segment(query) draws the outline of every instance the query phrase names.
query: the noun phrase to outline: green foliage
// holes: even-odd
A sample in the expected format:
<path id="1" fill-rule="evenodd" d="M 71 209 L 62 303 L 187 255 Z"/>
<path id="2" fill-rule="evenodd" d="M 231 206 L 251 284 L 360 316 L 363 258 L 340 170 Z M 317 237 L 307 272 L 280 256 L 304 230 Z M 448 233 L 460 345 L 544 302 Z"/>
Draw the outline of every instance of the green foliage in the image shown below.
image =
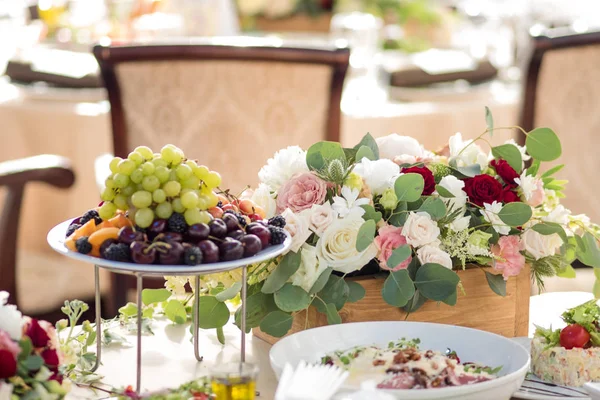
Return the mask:
<path id="1" fill-rule="evenodd" d="M 526 141 L 526 146 L 528 154 L 532 156 L 534 159 L 545 162 L 553 161 L 560 157 L 562 150 L 560 140 L 554 131 L 549 128 L 536 128 L 527 134 Z"/>
<path id="2" fill-rule="evenodd" d="M 541 178 L 545 178 L 550 177 L 559 171 L 563 169 L 565 165 L 564 164 L 560 164 L 560 165 L 555 166 L 544 172 L 541 176 Z"/>
<path id="3" fill-rule="evenodd" d="M 199 310 L 199 319 L 198 319 L 200 328 L 205 329 L 210 329 L 222 327 L 228 322 L 230 315 L 227 305 L 217 299 L 213 296 L 204 296 L 200 299 Z"/>
<path id="4" fill-rule="evenodd" d="M 163 302 L 169 299 L 171 295 L 170 291 L 166 289 L 142 289 L 142 303 L 147 306 L 151 304 Z"/>
<path id="5" fill-rule="evenodd" d="M 407 202 L 399 202 L 396 208 L 393 212 L 388 219 L 388 223 L 394 226 L 399 227 L 403 226 L 408 216 L 408 206 Z"/>
<path id="6" fill-rule="evenodd" d="M 290 251 L 284 256 L 279 264 L 271 273 L 266 280 L 261 290 L 264 293 L 270 294 L 275 292 L 280 289 L 299 268 L 301 261 L 301 251 L 296 252 Z"/>
<path id="7" fill-rule="evenodd" d="M 457 291 L 454 291 L 452 294 L 442 301 L 444 303 L 451 306 L 455 306 L 457 302 Z"/>
<path id="8" fill-rule="evenodd" d="M 402 175 L 397 178 L 394 185 L 394 189 L 399 202 L 413 202 L 419 200 L 423 191 L 424 187 L 424 182 L 423 178 L 420 174 L 412 173 L 408 173 Z"/>
<path id="9" fill-rule="evenodd" d="M 164 310 L 165 316 L 171 321 L 177 324 L 184 324 L 187 320 L 187 313 L 183 304 L 179 300 L 171 299 L 167 304 Z M 215 299 L 211 296 L 202 297 L 204 301 L 205 297 Z M 202 307 L 203 300 L 201 301 L 200 309 Z"/>
<path id="10" fill-rule="evenodd" d="M 285 335 L 292 327 L 293 319 L 292 315 L 281 311 L 272 311 L 264 318 L 260 324 L 260 329 L 264 332 L 272 336 L 277 337 L 281 337 Z"/>
<path id="11" fill-rule="evenodd" d="M 322 141 L 314 144 L 308 149 L 306 159 L 309 169 L 313 171 L 320 171 L 326 168 L 329 163 L 333 160 L 347 161 L 344 151 L 339 143 L 337 142 Z"/>
<path id="12" fill-rule="evenodd" d="M 231 287 L 222 291 L 215 295 L 215 298 L 219 301 L 223 302 L 227 300 L 229 300 L 235 297 L 240 291 L 242 287 L 242 283 L 240 282 L 234 282 Z"/>
<path id="13" fill-rule="evenodd" d="M 136 304 L 131 302 L 129 302 L 124 306 L 120 307 L 118 311 L 122 315 L 126 317 L 132 317 L 137 315 L 137 312 L 138 308 Z"/>
<path id="14" fill-rule="evenodd" d="M 354 148 L 357 152 L 357 154 L 361 147 L 366 147 L 370 149 L 375 158 L 374 159 L 376 160 L 380 158 L 379 149 L 376 141 L 368 132 Z M 361 159 L 357 156 L 356 159 L 359 163 Z"/>
<path id="15" fill-rule="evenodd" d="M 301 310 L 307 308 L 309 305 L 311 300 L 307 292 L 304 291 L 301 287 L 295 286 L 289 283 L 287 283 L 274 294 L 274 300 L 279 309 L 286 312 L 292 312 Z"/>
<path id="16" fill-rule="evenodd" d="M 417 289 L 419 289 L 421 295 L 435 301 L 443 301 L 452 295 L 456 290 L 456 288 L 460 280 L 457 274 L 453 271 L 446 268 L 441 265 L 433 263 L 428 263 L 421 266 L 417 272 L 414 283 Z"/>
<path id="17" fill-rule="evenodd" d="M 319 276 L 315 282 L 314 283 L 309 292 L 309 294 L 313 294 L 317 293 L 322 290 L 328 281 L 333 269 L 329 267 L 327 267 Z"/>
<path id="18" fill-rule="evenodd" d="M 328 324 L 341 324 L 342 322 L 341 318 L 336 308 L 335 304 L 330 303 L 325 306 L 326 308 L 326 312 L 327 320 Z"/>
<path id="19" fill-rule="evenodd" d="M 531 163 L 531 165 L 527 170 L 527 175 L 529 176 L 533 176 L 537 175 L 538 172 L 541 164 L 541 161 L 536 159 Z"/>
<path id="20" fill-rule="evenodd" d="M 359 301 L 365 297 L 366 293 L 366 292 L 363 286 L 356 282 L 349 280 L 345 282 L 348 286 L 349 290 L 349 295 L 347 301 L 347 302 L 354 303 Z"/>
<path id="21" fill-rule="evenodd" d="M 501 274 L 493 274 L 484 269 L 487 282 L 491 290 L 495 293 L 503 297 L 507 296 L 506 295 L 506 282 Z"/>
<path id="22" fill-rule="evenodd" d="M 521 226 L 528 222 L 532 216 L 532 210 L 530 206 L 526 204 L 519 202 L 512 202 L 504 205 L 498 214 L 499 218 L 507 225 L 512 227 L 516 227 Z"/>
<path id="23" fill-rule="evenodd" d="M 577 248 L 576 253 L 579 260 L 586 265 L 598 268 L 600 267 L 600 251 L 598 248 L 598 244 L 594 237 L 591 233 L 587 232 L 581 237 L 575 236 L 577 243 Z"/>
<path id="24" fill-rule="evenodd" d="M 444 201 L 439 198 L 435 197 L 427 197 L 421 205 L 418 210 L 421 211 L 426 212 L 430 215 L 433 220 L 439 220 L 443 218 L 446 214 L 447 210 Z"/>
<path id="25" fill-rule="evenodd" d="M 522 169 L 522 156 L 520 151 L 515 145 L 511 144 L 505 144 L 491 148 L 493 156 L 497 159 L 502 159 L 506 160 L 511 167 L 517 172 L 520 173 Z"/>
<path id="26" fill-rule="evenodd" d="M 376 223 L 378 223 L 382 218 L 382 213 L 377 211 L 376 211 L 374 207 L 368 204 L 360 206 L 365 210 L 365 215 L 364 213 L 363 218 L 366 222 L 366 220 L 372 220 Z"/>
<path id="27" fill-rule="evenodd" d="M 416 290 L 413 296 L 408 302 L 402 309 L 408 314 L 412 313 L 416 311 L 426 302 L 427 298 L 421 295 L 419 291 L 420 290 Z"/>
<path id="28" fill-rule="evenodd" d="M 247 297 L 246 304 L 246 327 L 249 333 L 251 328 L 257 327 L 269 312 L 277 310 L 274 300 L 274 296 L 271 294 L 265 294 L 259 291 Z M 241 307 L 239 307 L 235 314 L 235 325 L 241 329 Z"/>
<path id="29" fill-rule="evenodd" d="M 384 300 L 389 304 L 396 307 L 404 307 L 415 294 L 415 287 L 406 269 L 402 269 L 402 270 L 390 272 L 389 276 L 385 281 L 381 292 Z"/>
<path id="30" fill-rule="evenodd" d="M 318 293 L 319 299 L 320 297 L 325 304 L 334 303 L 339 311 L 344 305 L 349 298 L 350 290 L 347 284 L 343 278 L 339 276 L 334 275 L 330 275 L 327 283 L 323 289 Z M 324 311 L 317 302 L 317 309 L 321 312 L 325 314 L 325 309 Z"/>
<path id="31" fill-rule="evenodd" d="M 563 227 L 559 224 L 551 222 L 542 221 L 532 226 L 531 229 L 543 235 L 551 235 L 555 233 L 557 234 L 562 238 L 563 242 L 567 242 L 568 239 Z"/>
<path id="32" fill-rule="evenodd" d="M 394 269 L 403 262 L 407 260 L 412 254 L 412 250 L 410 246 L 405 245 L 397 248 L 393 250 L 391 254 L 386 263 L 390 269 Z"/>
<path id="33" fill-rule="evenodd" d="M 456 176 L 461 179 L 466 178 L 473 177 L 482 173 L 481 168 L 479 164 L 475 164 L 467 166 L 458 166 L 455 159 L 451 159 L 449 162 L 450 167 L 454 170 Z"/>
<path id="34" fill-rule="evenodd" d="M 364 158 L 366 158 L 370 160 L 375 160 L 377 159 L 371 148 L 368 147 L 363 145 L 358 150 L 355 157 L 356 157 L 356 161 L 359 162 Z"/>
<path id="35" fill-rule="evenodd" d="M 376 224 L 374 220 L 366 220 L 361 226 L 359 230 L 357 235 L 356 246 L 356 250 L 359 252 L 366 250 L 372 243 L 374 239 L 376 231 Z"/>
<path id="36" fill-rule="evenodd" d="M 576 277 L 576 272 L 574 268 L 570 265 L 566 264 L 563 270 L 557 271 L 557 276 L 562 278 L 573 279 Z"/>
<path id="37" fill-rule="evenodd" d="M 455 196 L 447 189 L 442 186 L 438 185 L 436 185 L 436 190 L 439 195 L 444 198 L 454 198 Z"/>
<path id="38" fill-rule="evenodd" d="M 556 329 L 554 330 L 534 325 L 536 329 L 533 337 L 541 337 L 545 339 L 547 344 L 544 348 L 549 348 L 554 347 L 559 345 L 560 341 L 560 335 L 561 329 Z"/>
<path id="39" fill-rule="evenodd" d="M 584 327 L 590 335 L 592 344 L 595 346 L 600 346 L 600 333 L 597 324 L 600 320 L 600 307 L 594 299 L 566 311 L 562 315 L 562 319 L 568 324 L 578 324 Z"/>

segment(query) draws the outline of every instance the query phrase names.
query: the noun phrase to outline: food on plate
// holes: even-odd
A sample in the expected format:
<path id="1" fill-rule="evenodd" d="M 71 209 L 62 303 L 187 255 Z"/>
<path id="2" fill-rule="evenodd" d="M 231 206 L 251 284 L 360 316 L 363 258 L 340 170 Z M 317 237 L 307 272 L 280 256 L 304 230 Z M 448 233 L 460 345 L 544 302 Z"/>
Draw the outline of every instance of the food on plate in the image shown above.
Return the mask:
<path id="1" fill-rule="evenodd" d="M 586 382 L 595 381 L 600 381 L 600 307 L 594 299 L 568 310 L 562 314 L 562 319 L 568 325 L 562 329 L 557 329 L 537 327 L 531 344 L 532 372 L 541 379 L 555 384 L 569 386 L 583 386 Z"/>
<path id="2" fill-rule="evenodd" d="M 349 371 L 350 375 L 349 381 L 360 382 L 370 380 L 378 381 L 377 388 L 384 389 L 427 389 L 467 385 L 487 381 L 494 379 L 502 367 L 492 368 L 469 362 L 462 363 L 455 351 L 449 350 L 443 353 L 438 351 L 419 349 L 419 339 L 408 340 L 402 339 L 396 342 L 390 342 L 387 347 L 373 346 L 359 346 L 343 351 L 337 351 L 322 358 L 321 363 L 336 365 Z"/>
<path id="3" fill-rule="evenodd" d="M 187 158 L 180 149 L 172 145 L 166 145 L 158 154 L 144 146 L 137 147 L 125 160 L 115 156 L 110 163 L 111 175 L 107 178 L 101 195 L 102 203 L 71 222 L 66 232 L 65 246 L 72 251 L 116 261 L 145 264 L 188 265 L 229 261 L 252 256 L 269 246 L 283 243 L 288 235 L 284 232 L 285 218 L 278 216 L 267 220 L 265 211 L 249 199 L 238 199 L 227 191 L 220 191 L 221 178 L 219 174 Z"/>

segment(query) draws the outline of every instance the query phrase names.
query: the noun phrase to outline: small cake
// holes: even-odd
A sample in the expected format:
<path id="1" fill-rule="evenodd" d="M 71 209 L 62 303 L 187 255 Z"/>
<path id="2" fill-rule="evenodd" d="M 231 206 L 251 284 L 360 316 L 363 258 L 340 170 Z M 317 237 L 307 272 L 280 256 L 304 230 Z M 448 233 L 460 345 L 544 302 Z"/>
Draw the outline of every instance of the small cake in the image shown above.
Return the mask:
<path id="1" fill-rule="evenodd" d="M 581 386 L 587 382 L 594 381 L 600 381 L 600 308 L 594 299 L 563 313 L 562 318 L 568 326 L 564 328 L 555 330 L 537 327 L 531 346 L 532 372 L 541 379 L 555 384 L 569 386 Z"/>

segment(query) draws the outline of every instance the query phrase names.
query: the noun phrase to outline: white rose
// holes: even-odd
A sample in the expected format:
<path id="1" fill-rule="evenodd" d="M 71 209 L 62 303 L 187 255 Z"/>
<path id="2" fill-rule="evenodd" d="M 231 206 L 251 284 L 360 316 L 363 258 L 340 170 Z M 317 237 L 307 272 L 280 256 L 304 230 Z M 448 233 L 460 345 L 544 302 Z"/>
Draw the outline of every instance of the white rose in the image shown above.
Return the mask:
<path id="1" fill-rule="evenodd" d="M 429 245 L 425 245 L 417 250 L 417 256 L 421 264 L 430 263 L 434 263 L 439 264 L 451 270 L 453 266 L 450 255 L 439 248 L 435 246 Z"/>
<path id="2" fill-rule="evenodd" d="M 393 187 L 396 179 L 400 174 L 400 170 L 399 166 L 389 159 L 383 159 L 372 161 L 367 158 L 363 158 L 360 162 L 355 165 L 353 172 L 363 178 L 366 184 L 370 189 L 373 194 L 378 195 L 383 193 L 387 189 Z"/>
<path id="3" fill-rule="evenodd" d="M 0 330 L 4 331 L 14 340 L 20 340 L 22 335 L 22 313 L 18 311 L 16 306 L 7 304 L 9 295 L 7 291 L 0 291 Z"/>
<path id="4" fill-rule="evenodd" d="M 268 219 L 274 216 L 276 212 L 276 201 L 267 185 L 261 182 L 258 187 L 252 194 L 250 198 L 255 204 L 261 207 L 265 210 L 266 216 Z"/>
<path id="5" fill-rule="evenodd" d="M 265 10 L 265 15 L 271 18 L 278 18 L 286 16 L 292 13 L 296 6 L 296 1 L 292 0 L 269 0 L 267 6 Z"/>
<path id="6" fill-rule="evenodd" d="M 529 228 L 521 237 L 522 242 L 526 251 L 537 260 L 546 257 L 554 255 L 558 249 L 562 246 L 563 242 L 559 235 L 555 233 L 550 235 L 543 235 Z"/>
<path id="7" fill-rule="evenodd" d="M 266 5 L 268 0 L 238 0 L 237 3 L 239 12 L 243 15 L 247 15 L 252 16 L 258 14 L 262 12 Z"/>
<path id="8" fill-rule="evenodd" d="M 301 262 L 299 268 L 290 278 L 292 285 L 301 287 L 308 293 L 321 274 L 327 267 L 326 263 L 320 261 L 317 256 L 317 252 L 316 248 L 307 244 L 304 244 L 301 249 Z"/>
<path id="9" fill-rule="evenodd" d="M 396 157 L 403 156 L 412 156 L 416 159 L 425 157 L 426 153 L 422 145 L 414 138 L 407 136 L 402 136 L 395 133 L 375 139 L 378 145 L 380 158 L 385 158 L 393 161 Z"/>
<path id="10" fill-rule="evenodd" d="M 464 208 L 466 204 L 467 200 L 467 196 L 466 192 L 462 190 L 465 185 L 464 181 L 460 180 L 454 176 L 449 175 L 442 178 L 439 184 L 439 186 L 443 187 L 451 193 L 454 197 L 449 199 L 443 198 L 448 207 L 455 211 Z"/>
<path id="11" fill-rule="evenodd" d="M 0 400 L 11 400 L 13 391 L 13 385 L 4 382 L 0 382 Z"/>
<path id="12" fill-rule="evenodd" d="M 503 204 L 496 201 L 495 200 L 492 204 L 484 203 L 484 209 L 480 211 L 486 221 L 491 224 L 498 234 L 507 235 L 510 231 L 510 227 L 503 223 L 498 214 L 502 208 Z"/>
<path id="13" fill-rule="evenodd" d="M 543 216 L 541 220 L 548 222 L 553 222 L 562 225 L 568 225 L 569 219 L 571 212 L 562 205 L 558 205 L 549 212 L 547 216 Z"/>
<path id="14" fill-rule="evenodd" d="M 568 221 L 569 219 L 568 228 L 565 232 L 570 236 L 574 234 L 576 235 L 581 236 L 585 233 L 585 228 L 589 229 L 591 226 L 591 220 L 587 215 L 583 214 L 579 214 L 577 215 L 569 216 Z"/>
<path id="15" fill-rule="evenodd" d="M 271 191 L 275 192 L 295 174 L 309 171 L 306 161 L 306 152 L 297 146 L 290 146 L 275 153 L 274 157 L 267 161 L 267 165 L 263 166 L 259 172 L 259 177 L 260 181 L 268 186 Z"/>
<path id="16" fill-rule="evenodd" d="M 310 236 L 312 233 L 309 228 L 309 220 L 307 212 L 311 210 L 305 210 L 297 215 L 288 208 L 281 215 L 286 219 L 286 224 L 284 228 L 290 235 L 292 239 L 290 250 L 294 252 L 297 252 Z"/>
<path id="17" fill-rule="evenodd" d="M 309 223 L 310 229 L 318 235 L 320 236 L 331 224 L 335 220 L 337 219 L 337 214 L 329 202 L 327 202 L 321 205 L 313 205 L 310 210 Z"/>
<path id="18" fill-rule="evenodd" d="M 461 133 L 457 133 L 449 139 L 450 160 L 456 160 L 457 166 L 462 167 L 477 164 L 479 165 L 482 171 L 488 166 L 488 157 L 477 144 L 473 143 L 473 140 L 463 141 Z"/>
<path id="19" fill-rule="evenodd" d="M 358 232 L 364 221 L 362 218 L 354 214 L 350 214 L 347 218 L 338 219 L 328 227 L 318 241 L 316 246 L 319 259 L 323 260 L 324 264 L 342 273 L 349 273 L 360 269 L 376 256 L 378 251 L 374 242 L 361 252 L 356 251 L 356 244 Z"/>
<path id="20" fill-rule="evenodd" d="M 402 229 L 402 235 L 406 237 L 407 243 L 413 247 L 418 247 L 435 242 L 440 235 L 440 230 L 436 222 L 431 219 L 430 215 L 425 212 L 411 212 L 408 217 Z"/>
<path id="21" fill-rule="evenodd" d="M 460 217 L 459 217 L 450 223 L 450 228 L 455 232 L 460 232 L 466 229 L 468 229 L 470 224 L 471 219 L 472 218 L 468 215 Z"/>

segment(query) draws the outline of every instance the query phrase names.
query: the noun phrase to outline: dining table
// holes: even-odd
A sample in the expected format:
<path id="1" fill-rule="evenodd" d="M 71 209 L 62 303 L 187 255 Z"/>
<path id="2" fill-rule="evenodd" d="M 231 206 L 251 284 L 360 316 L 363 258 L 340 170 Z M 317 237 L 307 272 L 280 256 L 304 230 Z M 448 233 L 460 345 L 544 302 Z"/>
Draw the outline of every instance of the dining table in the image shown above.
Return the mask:
<path id="1" fill-rule="evenodd" d="M 142 393 L 157 391 L 178 386 L 194 379 L 209 375 L 212 367 L 220 364 L 238 362 L 240 358 L 240 342 L 239 329 L 230 323 L 224 328 L 225 338 L 225 345 L 220 344 L 214 330 L 202 330 L 200 336 L 200 351 L 204 358 L 202 362 L 197 362 L 194 356 L 189 324 L 175 325 L 165 320 L 155 320 L 152 325 L 153 335 L 143 336 L 142 367 Z M 114 388 L 122 388 L 135 384 L 136 374 L 136 356 L 135 335 L 123 333 L 129 343 L 104 346 L 102 352 L 102 364 L 97 372 L 103 377 L 101 382 Z M 530 303 L 530 322 L 529 337 L 533 336 L 536 325 L 557 328 L 561 326 L 560 315 L 567 309 L 573 307 L 593 298 L 593 294 L 586 292 L 554 292 L 532 296 Z M 260 371 L 256 387 L 259 399 L 273 399 L 277 388 L 277 378 L 270 366 L 269 353 L 271 346 L 266 342 L 249 334 L 247 340 L 247 361 L 258 366 Z M 74 385 L 71 393 L 67 396 L 67 400 L 108 398 L 112 395 L 103 391 L 92 390 L 87 387 Z"/>

